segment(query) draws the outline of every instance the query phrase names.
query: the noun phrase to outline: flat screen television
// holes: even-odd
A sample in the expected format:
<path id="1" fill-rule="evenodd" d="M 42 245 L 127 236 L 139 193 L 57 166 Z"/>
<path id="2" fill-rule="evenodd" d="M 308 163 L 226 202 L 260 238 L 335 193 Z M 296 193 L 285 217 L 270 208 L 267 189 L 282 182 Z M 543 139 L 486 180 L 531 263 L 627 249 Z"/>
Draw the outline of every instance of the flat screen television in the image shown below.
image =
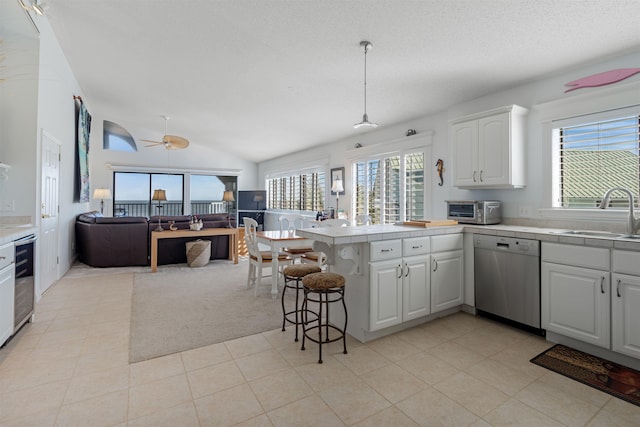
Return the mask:
<path id="1" fill-rule="evenodd" d="M 238 191 L 238 210 L 266 210 L 266 190 L 255 190 L 251 191 Z"/>

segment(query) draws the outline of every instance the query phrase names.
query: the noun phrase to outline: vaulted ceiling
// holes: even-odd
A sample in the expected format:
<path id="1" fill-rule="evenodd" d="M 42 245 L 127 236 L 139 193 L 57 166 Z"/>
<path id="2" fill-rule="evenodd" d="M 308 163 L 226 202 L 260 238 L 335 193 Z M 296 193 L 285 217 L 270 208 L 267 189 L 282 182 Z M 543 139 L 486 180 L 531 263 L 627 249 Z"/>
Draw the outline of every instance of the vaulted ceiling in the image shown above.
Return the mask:
<path id="1" fill-rule="evenodd" d="M 170 116 L 169 133 L 187 137 L 192 143 L 210 146 L 257 162 L 360 133 L 351 126 L 362 119 L 364 58 L 360 40 L 370 40 L 374 46 L 367 56 L 367 111 L 371 120 L 385 127 L 445 109 L 452 105 L 556 73 L 623 54 L 640 51 L 640 2 L 636 0 L 435 0 L 415 1 L 393 0 L 186 0 L 50 0 L 47 15 L 95 117 L 143 129 L 133 136 L 137 139 L 154 139 L 164 131 L 163 115 Z"/>

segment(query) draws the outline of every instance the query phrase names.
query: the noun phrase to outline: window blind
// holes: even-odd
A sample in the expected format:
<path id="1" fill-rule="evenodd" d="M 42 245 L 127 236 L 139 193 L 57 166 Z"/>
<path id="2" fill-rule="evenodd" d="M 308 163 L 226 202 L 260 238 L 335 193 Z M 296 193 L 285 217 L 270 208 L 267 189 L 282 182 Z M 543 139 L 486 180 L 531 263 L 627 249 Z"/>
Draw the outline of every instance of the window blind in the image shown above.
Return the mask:
<path id="1" fill-rule="evenodd" d="M 640 115 L 634 114 L 571 125 L 558 128 L 559 146 L 559 171 L 558 182 L 561 208 L 593 208 L 597 207 L 607 189 L 614 187 L 628 188 L 634 195 L 636 208 L 640 194 Z M 629 207 L 626 195 L 613 193 L 610 202 L 611 207 Z"/>

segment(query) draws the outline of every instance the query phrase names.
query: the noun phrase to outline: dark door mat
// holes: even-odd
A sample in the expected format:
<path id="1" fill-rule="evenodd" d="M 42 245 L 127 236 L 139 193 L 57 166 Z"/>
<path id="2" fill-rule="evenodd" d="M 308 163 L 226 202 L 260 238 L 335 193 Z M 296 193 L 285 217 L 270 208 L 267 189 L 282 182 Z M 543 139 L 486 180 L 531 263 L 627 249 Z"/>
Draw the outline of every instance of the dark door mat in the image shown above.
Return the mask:
<path id="1" fill-rule="evenodd" d="M 532 359 L 531 362 L 535 364 L 602 391 L 636 405 L 640 407 L 640 372 L 615 363 L 559 344 L 557 344 Z"/>

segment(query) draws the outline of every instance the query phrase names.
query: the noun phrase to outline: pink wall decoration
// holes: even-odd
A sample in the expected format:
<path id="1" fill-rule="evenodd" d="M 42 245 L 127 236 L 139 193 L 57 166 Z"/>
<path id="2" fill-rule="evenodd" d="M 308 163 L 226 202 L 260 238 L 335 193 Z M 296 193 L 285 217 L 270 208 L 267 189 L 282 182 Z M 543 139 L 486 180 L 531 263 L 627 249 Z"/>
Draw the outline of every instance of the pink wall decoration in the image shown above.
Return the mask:
<path id="1" fill-rule="evenodd" d="M 594 87 L 607 85 L 618 82 L 634 75 L 640 72 L 640 68 L 625 68 L 623 69 L 618 69 L 600 73 L 585 77 L 579 79 L 565 84 L 565 86 L 572 86 L 571 88 L 566 90 L 565 93 L 578 89 L 588 87 Z"/>

